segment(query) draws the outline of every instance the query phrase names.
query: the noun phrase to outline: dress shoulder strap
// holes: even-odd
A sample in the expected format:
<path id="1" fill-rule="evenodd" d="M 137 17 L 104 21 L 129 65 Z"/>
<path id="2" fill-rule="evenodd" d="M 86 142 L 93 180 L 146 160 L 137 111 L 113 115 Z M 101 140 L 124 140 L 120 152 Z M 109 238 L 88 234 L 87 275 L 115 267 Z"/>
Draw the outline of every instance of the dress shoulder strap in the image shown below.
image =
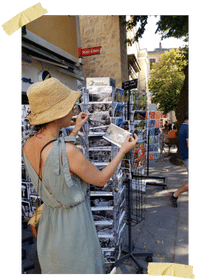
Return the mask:
<path id="1" fill-rule="evenodd" d="M 65 136 L 64 139 L 65 142 L 76 142 L 77 141 L 75 136 Z"/>
<path id="2" fill-rule="evenodd" d="M 42 148 L 40 152 L 40 156 L 41 158 L 41 154 L 45 147 L 49 145 L 51 143 L 57 140 L 58 139 L 53 139 L 49 141 L 42 147 Z"/>
<path id="3" fill-rule="evenodd" d="M 72 136 L 69 136 L 65 137 L 59 137 L 58 140 L 55 145 L 54 149 L 52 153 L 53 161 L 53 173 L 57 176 L 61 174 L 62 171 L 64 176 L 66 183 L 66 185 L 69 187 L 73 187 L 74 184 L 73 183 L 70 173 L 67 155 L 66 153 L 65 142 L 76 142 L 76 137 Z"/>

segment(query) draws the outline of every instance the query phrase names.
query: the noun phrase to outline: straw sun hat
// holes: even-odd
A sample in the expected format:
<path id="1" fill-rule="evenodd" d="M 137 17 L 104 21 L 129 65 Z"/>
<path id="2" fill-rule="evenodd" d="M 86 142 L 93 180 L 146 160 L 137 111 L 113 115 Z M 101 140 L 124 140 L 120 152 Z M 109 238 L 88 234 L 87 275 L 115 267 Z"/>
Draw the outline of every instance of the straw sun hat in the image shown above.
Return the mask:
<path id="1" fill-rule="evenodd" d="M 31 113 L 27 117 L 31 125 L 37 125 L 47 123 L 56 120 L 65 116 L 70 112 L 75 104 L 78 100 L 81 94 L 81 91 L 74 91 L 69 88 L 63 84 L 55 78 L 50 78 L 46 80 L 38 83 L 31 87 L 28 92 L 28 96 Z"/>

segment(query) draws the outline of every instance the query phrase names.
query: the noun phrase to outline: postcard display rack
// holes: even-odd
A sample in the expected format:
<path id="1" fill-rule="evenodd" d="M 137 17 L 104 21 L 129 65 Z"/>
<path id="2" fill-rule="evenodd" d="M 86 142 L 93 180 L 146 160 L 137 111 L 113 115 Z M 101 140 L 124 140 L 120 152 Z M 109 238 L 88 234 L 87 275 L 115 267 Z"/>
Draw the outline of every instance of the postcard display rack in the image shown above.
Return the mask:
<path id="1" fill-rule="evenodd" d="M 120 148 L 103 138 L 110 124 L 113 123 L 118 126 L 122 126 L 124 119 L 124 102 L 120 102 L 120 96 L 124 91 L 113 86 L 107 85 L 109 86 L 103 86 L 91 87 L 86 89 L 82 89 L 82 99 L 80 102 L 81 111 L 86 112 L 89 117 L 87 122 L 79 133 L 79 139 L 82 151 L 85 156 L 100 170 L 107 166 L 119 151 Z M 123 182 L 123 173 L 120 165 L 108 183 L 102 188 L 91 184 L 89 192 L 91 208 L 94 220 L 105 261 L 108 270 L 111 269 L 116 261 L 120 256 L 123 242 L 125 225 L 126 225 L 125 218 L 125 186 Z"/>
<path id="2" fill-rule="evenodd" d="M 26 217 L 30 217 L 34 214 L 36 207 L 37 193 L 31 182 L 31 180 L 27 174 L 25 170 L 25 168 L 23 160 L 23 155 L 22 158 L 22 181 L 21 179 L 22 184 L 21 189 L 22 187 L 22 218 Z M 26 117 L 29 113 L 30 109 L 30 105 L 22 105 L 22 140 L 25 144 L 26 138 L 28 138 L 32 133 L 33 135 L 33 129 L 32 127 L 26 118 Z M 39 205 L 40 203 L 40 197 L 39 199 Z"/>
<path id="3" fill-rule="evenodd" d="M 138 137 L 138 141 L 134 149 L 130 151 L 128 155 L 127 154 L 128 159 L 124 159 L 124 167 L 125 165 L 124 171 L 128 180 L 130 180 L 131 186 L 130 195 L 126 195 L 130 200 L 132 205 L 131 208 L 131 225 L 134 226 L 143 220 L 144 220 L 146 211 L 145 205 L 146 187 L 146 181 L 140 176 L 144 176 L 146 165 L 147 152 L 146 154 L 147 148 L 147 130 L 146 111 L 140 109 L 138 105 L 140 102 L 140 96 L 138 96 L 138 90 L 136 94 L 131 94 L 129 97 L 129 101 L 127 105 L 128 109 L 127 110 L 127 121 L 129 124 L 129 128 L 132 135 L 136 133 Z"/>
<path id="4" fill-rule="evenodd" d="M 146 181 L 140 176 L 144 175 L 146 166 L 147 150 L 146 142 L 147 138 L 147 132 L 146 111 L 140 110 L 134 110 L 134 101 L 132 105 L 130 102 L 129 116 L 130 122 L 130 130 L 132 134 L 136 133 L 138 137 L 138 141 L 136 145 L 134 150 L 131 150 L 129 154 L 130 158 L 130 163 L 131 169 L 130 176 L 132 189 L 131 190 L 132 202 L 134 203 L 132 207 L 132 217 L 131 222 L 133 226 L 145 219 L 146 207 L 145 208 L 146 186 Z"/>
<path id="5" fill-rule="evenodd" d="M 153 253 L 149 252 L 139 252 L 134 250 L 134 246 L 132 240 L 132 227 L 133 227 L 145 219 L 146 207 L 145 209 L 146 186 L 145 173 L 147 154 L 147 130 L 146 111 L 141 110 L 143 106 L 141 104 L 144 100 L 145 97 L 143 92 L 138 90 L 134 92 L 130 93 L 129 89 L 127 100 L 127 115 L 126 117 L 129 129 L 132 135 L 136 133 L 139 139 L 135 147 L 135 149 L 131 150 L 123 161 L 124 173 L 126 178 L 127 186 L 126 191 L 127 189 L 127 200 L 126 202 L 127 206 L 127 210 L 126 217 L 128 229 L 128 250 L 124 251 L 125 255 L 115 263 L 115 266 L 119 266 L 123 261 L 129 258 L 135 263 L 138 269 L 137 273 L 143 274 L 143 267 L 139 263 L 135 257 L 144 257 L 147 262 L 152 262 Z"/>
<path id="6" fill-rule="evenodd" d="M 24 228 L 27 228 L 27 220 L 24 220 L 25 217 L 29 217 L 29 218 L 34 214 L 36 207 L 37 194 L 29 177 L 26 172 L 23 159 L 23 155 L 21 155 L 21 167 L 22 173 L 21 188 L 22 220 L 22 224 Z M 23 104 L 21 108 L 22 112 L 21 111 L 22 128 L 21 132 L 22 140 L 22 144 L 24 144 L 26 140 L 33 132 L 33 129 L 28 121 L 27 122 L 26 116 L 29 114 L 30 110 L 30 106 L 28 105 Z M 22 259 L 23 261 L 26 257 L 26 249 L 23 248 L 23 244 L 27 242 L 32 245 L 34 242 L 32 234 L 30 236 L 23 238 L 22 239 Z M 23 272 L 25 272 L 33 268 L 33 264 L 31 264 L 24 267 L 23 268 Z M 39 199 L 39 203 L 41 203 L 40 197 Z"/>

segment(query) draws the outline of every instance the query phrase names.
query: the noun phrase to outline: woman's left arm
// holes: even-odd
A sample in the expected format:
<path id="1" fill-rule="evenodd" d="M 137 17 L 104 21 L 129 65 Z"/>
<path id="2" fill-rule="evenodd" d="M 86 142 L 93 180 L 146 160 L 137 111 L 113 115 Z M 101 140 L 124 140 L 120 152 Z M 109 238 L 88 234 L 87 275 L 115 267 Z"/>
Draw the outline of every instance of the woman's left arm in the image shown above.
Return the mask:
<path id="1" fill-rule="evenodd" d="M 88 118 L 88 115 L 86 113 L 82 112 L 77 116 L 75 126 L 74 128 L 69 135 L 70 136 L 76 136 L 83 125 L 84 125 Z"/>

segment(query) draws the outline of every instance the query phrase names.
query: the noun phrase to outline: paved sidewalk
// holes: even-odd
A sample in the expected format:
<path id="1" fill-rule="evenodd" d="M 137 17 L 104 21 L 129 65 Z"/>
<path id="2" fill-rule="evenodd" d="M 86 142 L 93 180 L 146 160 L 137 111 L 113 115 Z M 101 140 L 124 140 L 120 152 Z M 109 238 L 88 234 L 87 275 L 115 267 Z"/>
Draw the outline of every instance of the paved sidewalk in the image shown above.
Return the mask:
<path id="1" fill-rule="evenodd" d="M 150 161 L 149 176 L 159 176 L 167 178 L 167 189 L 163 190 L 161 186 L 146 186 L 146 207 L 147 213 L 144 221 L 132 228 L 132 239 L 134 242 L 134 251 L 145 252 L 153 252 L 153 262 L 167 262 L 183 264 L 188 264 L 188 193 L 183 193 L 178 199 L 178 208 L 173 208 L 170 203 L 168 196 L 168 191 L 174 191 L 187 182 L 188 175 L 185 167 L 172 165 L 167 158 L 167 161 L 160 161 L 156 162 L 153 160 Z M 137 272 L 137 267 L 133 261 L 129 258 L 123 262 L 120 266 L 113 270 L 114 273 L 119 274 L 133 274 Z M 148 264 L 145 260 L 145 258 L 137 257 L 136 259 L 143 268 L 144 273 L 147 273 L 147 268 Z"/>

